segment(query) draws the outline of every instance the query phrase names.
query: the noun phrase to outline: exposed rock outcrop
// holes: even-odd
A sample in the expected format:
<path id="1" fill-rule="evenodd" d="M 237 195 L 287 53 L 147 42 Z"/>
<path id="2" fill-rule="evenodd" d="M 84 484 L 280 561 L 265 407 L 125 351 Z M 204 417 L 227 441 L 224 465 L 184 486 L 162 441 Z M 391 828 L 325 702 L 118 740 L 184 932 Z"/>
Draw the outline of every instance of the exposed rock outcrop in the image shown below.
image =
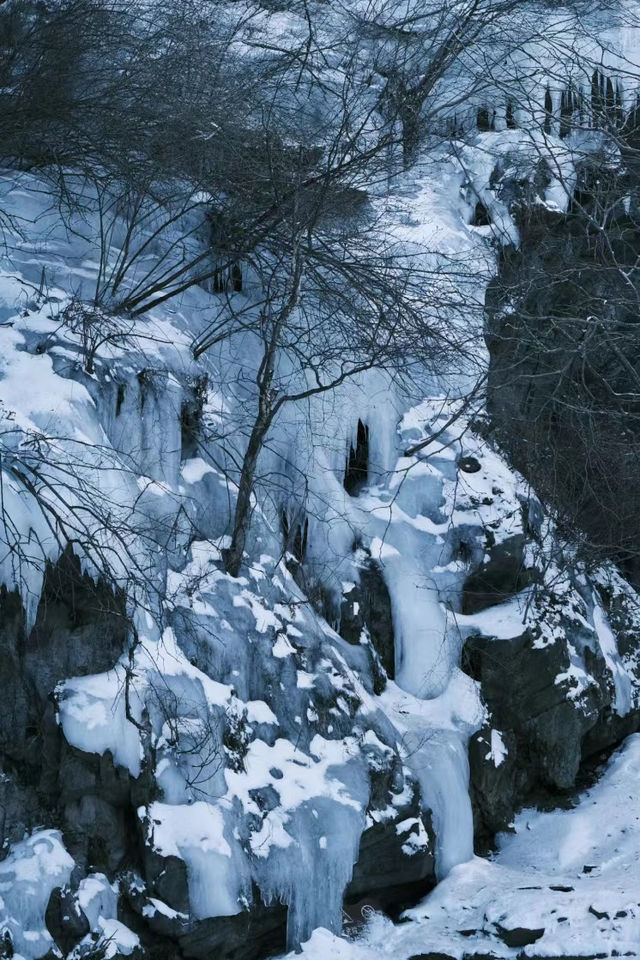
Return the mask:
<path id="1" fill-rule="evenodd" d="M 489 713 L 489 721 L 470 741 L 470 761 L 477 839 L 480 849 L 491 842 L 493 834 L 508 827 L 517 808 L 526 803 L 557 803 L 576 786 L 583 761 L 620 743 L 624 737 L 640 728 L 640 672 L 638 668 L 640 624 L 638 599 L 612 568 L 598 571 L 592 578 L 578 568 L 572 573 L 544 575 L 529 597 L 522 596 L 523 630 L 507 638 L 476 634 L 467 638 L 463 659 L 464 668 L 479 682 Z M 620 659 L 614 657 L 608 640 L 611 630 L 628 641 L 619 643 Z"/>
<path id="2" fill-rule="evenodd" d="M 126 643 L 127 621 L 117 595 L 81 574 L 77 560 L 70 552 L 48 570 L 35 627 L 27 636 L 19 596 L 5 593 L 2 638 L 8 690 L 0 732 L 7 775 L 0 781 L 6 842 L 11 842 L 43 819 L 61 826 L 64 845 L 75 861 L 74 882 L 96 871 L 121 885 L 119 916 L 154 956 L 219 957 L 223 960 L 251 960 L 286 948 L 288 911 L 285 894 L 265 893 L 255 881 L 233 916 L 205 917 L 194 914 L 190 857 L 170 852 L 154 840 L 156 818 L 160 830 L 163 809 L 170 789 L 160 773 L 169 760 L 185 771 L 192 760 L 203 779 L 199 794 L 185 798 L 185 817 L 198 814 L 188 803 L 204 793 L 215 804 L 224 771 L 251 786 L 244 801 L 232 799 L 240 856 L 254 857 L 250 847 L 270 813 L 274 824 L 299 816 L 281 804 L 279 762 L 298 764 L 321 782 L 326 773 L 311 773 L 323 743 L 350 742 L 353 773 L 326 780 L 340 796 L 353 779 L 364 800 L 362 837 L 353 852 L 353 876 L 344 894 L 347 902 L 373 899 L 386 908 L 400 910 L 430 889 L 434 882 L 433 841 L 428 820 L 421 811 L 418 787 L 404 765 L 392 726 L 382 715 L 369 717 L 362 706 L 366 691 L 355 677 L 368 675 L 370 661 L 364 648 L 326 637 L 313 613 L 300 614 L 282 604 L 282 587 L 274 591 L 259 579 L 256 594 L 215 572 L 212 580 L 198 583 L 199 596 L 219 592 L 212 610 L 251 595 L 251 604 L 238 605 L 238 627 L 249 634 L 246 664 L 207 641 L 190 609 L 193 593 L 178 594 L 173 625 L 181 643 L 168 654 L 179 664 L 176 674 L 161 673 L 154 659 L 141 660 L 133 682 L 119 664 Z M 50 937 L 65 955 L 94 934 L 72 886 L 53 890 L 45 917 Z M 73 729 L 84 710 L 89 727 L 113 722 L 129 737 L 139 738 L 137 769 L 128 769 L 115 736 L 112 748 L 88 753 L 61 734 Z M 251 765 L 254 754 L 273 751 L 273 760 L 265 784 Z M 208 743 L 190 739 L 194 712 L 211 723 Z M 114 701 L 96 673 L 115 669 Z M 273 623 L 267 631 L 254 613 L 256 603 Z M 202 694 L 209 682 L 221 700 L 219 705 Z M 279 761 L 275 745 L 284 741 L 288 746 Z M 313 801 L 313 779 L 309 779 L 309 801 Z M 281 645 L 281 655 L 273 656 L 274 643 Z M 128 697 L 130 720 L 122 711 Z M 79 742 L 88 742 L 80 727 Z"/>

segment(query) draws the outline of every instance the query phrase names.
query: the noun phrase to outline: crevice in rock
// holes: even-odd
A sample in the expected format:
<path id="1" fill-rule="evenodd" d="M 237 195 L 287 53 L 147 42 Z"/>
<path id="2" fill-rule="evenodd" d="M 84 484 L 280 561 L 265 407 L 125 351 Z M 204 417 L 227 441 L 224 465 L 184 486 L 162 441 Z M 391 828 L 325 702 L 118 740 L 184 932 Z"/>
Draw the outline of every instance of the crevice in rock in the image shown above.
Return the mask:
<path id="1" fill-rule="evenodd" d="M 478 109 L 476 119 L 478 132 L 487 132 L 494 129 L 495 125 L 495 111 L 490 110 L 487 106 L 483 106 Z"/>
<path id="2" fill-rule="evenodd" d="M 281 511 L 281 525 L 285 551 L 295 560 L 296 564 L 302 564 L 306 557 L 309 527 L 309 521 L 307 516 L 302 517 L 290 516 L 286 510 Z"/>
<path id="3" fill-rule="evenodd" d="M 188 389 L 187 394 L 182 403 L 180 415 L 181 437 L 181 460 L 187 460 L 197 455 L 201 438 L 202 416 L 207 394 L 208 378 L 204 376 L 193 379 Z"/>
<path id="4" fill-rule="evenodd" d="M 123 383 L 119 383 L 117 389 L 115 416 L 119 417 L 124 403 L 126 391 L 125 385 Z"/>
<path id="5" fill-rule="evenodd" d="M 344 488 L 350 496 L 356 496 L 366 484 L 368 479 L 369 445 L 369 428 L 362 421 L 358 420 L 356 439 L 356 446 L 351 445 L 344 475 Z"/>

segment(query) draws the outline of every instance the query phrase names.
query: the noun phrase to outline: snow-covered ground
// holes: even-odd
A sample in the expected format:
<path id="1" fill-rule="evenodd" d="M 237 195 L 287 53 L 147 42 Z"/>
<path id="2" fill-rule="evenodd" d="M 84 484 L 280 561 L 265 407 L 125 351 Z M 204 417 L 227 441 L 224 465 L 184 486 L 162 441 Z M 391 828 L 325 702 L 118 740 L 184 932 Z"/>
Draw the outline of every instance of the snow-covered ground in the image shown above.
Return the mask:
<path id="1" fill-rule="evenodd" d="M 542 812 L 526 808 L 516 817 L 513 834 L 500 835 L 498 850 L 491 859 L 474 858 L 456 867 L 420 905 L 405 913 L 405 922 L 395 925 L 380 914 L 372 914 L 361 934 L 352 939 L 338 938 L 320 929 L 303 948 L 302 956 L 311 960 L 325 960 L 329 956 L 346 960 L 397 960 L 430 953 L 457 958 L 478 955 L 506 958 L 521 957 L 599 957 L 640 955 L 640 810 L 638 806 L 638 784 L 640 780 L 640 735 L 631 736 L 612 758 L 597 785 L 582 794 L 573 809 Z"/>

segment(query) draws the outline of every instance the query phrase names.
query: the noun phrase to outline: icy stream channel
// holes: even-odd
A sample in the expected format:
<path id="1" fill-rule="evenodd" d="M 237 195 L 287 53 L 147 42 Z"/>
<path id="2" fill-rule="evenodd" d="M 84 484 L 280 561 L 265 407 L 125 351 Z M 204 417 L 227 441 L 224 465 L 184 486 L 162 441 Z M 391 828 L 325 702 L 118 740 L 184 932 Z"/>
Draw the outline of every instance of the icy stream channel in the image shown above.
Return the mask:
<path id="1" fill-rule="evenodd" d="M 370 488 L 355 501 L 360 524 L 369 534 L 372 555 L 379 563 L 390 595 L 394 627 L 396 680 L 384 694 L 385 708 L 402 734 L 408 762 L 421 785 L 425 807 L 431 810 L 436 838 L 436 870 L 440 880 L 454 867 L 473 857 L 473 820 L 469 793 L 468 738 L 482 722 L 483 710 L 474 682 L 460 672 L 461 637 L 446 608 L 455 608 L 464 575 L 463 565 L 452 559 L 451 517 L 452 493 L 456 486 L 456 464 L 460 443 L 439 447 L 428 460 L 401 458 L 388 489 Z M 426 412 L 419 407 L 404 418 L 401 429 L 419 423 Z"/>

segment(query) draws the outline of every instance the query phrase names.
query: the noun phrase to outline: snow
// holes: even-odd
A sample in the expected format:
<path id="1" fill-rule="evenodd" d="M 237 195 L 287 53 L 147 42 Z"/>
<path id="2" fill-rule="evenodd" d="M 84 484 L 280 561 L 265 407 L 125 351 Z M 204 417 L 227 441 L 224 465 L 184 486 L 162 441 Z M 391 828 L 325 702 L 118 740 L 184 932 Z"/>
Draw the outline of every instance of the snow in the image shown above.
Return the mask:
<path id="1" fill-rule="evenodd" d="M 140 945 L 139 937 L 117 919 L 111 918 L 105 919 L 101 918 L 99 925 L 102 934 L 101 939 L 105 945 L 105 960 L 122 956 L 128 956 L 136 950 Z"/>
<path id="2" fill-rule="evenodd" d="M 215 473 L 214 468 L 208 464 L 200 457 L 195 457 L 185 462 L 181 468 L 181 473 L 184 481 L 189 484 L 193 484 L 199 482 L 208 473 Z"/>
<path id="3" fill-rule="evenodd" d="M 86 752 L 102 754 L 107 750 L 111 750 L 115 763 L 128 769 L 134 777 L 139 775 L 142 757 L 137 728 L 127 719 L 125 703 L 125 669 L 121 667 L 100 675 L 93 675 L 67 681 L 58 687 L 57 696 L 58 717 L 68 743 Z M 138 706 L 136 719 L 139 720 L 141 711 Z"/>
<path id="4" fill-rule="evenodd" d="M 495 766 L 498 767 L 503 763 L 508 755 L 508 752 L 503 741 L 501 732 L 493 728 L 491 729 L 490 750 L 485 759 L 491 759 Z"/>
<path id="5" fill-rule="evenodd" d="M 460 613 L 456 613 L 456 621 L 460 629 L 470 634 L 476 632 L 482 635 L 495 637 L 496 639 L 507 640 L 521 636 L 526 628 L 526 611 L 529 598 L 527 590 L 503 603 L 472 614 L 464 615 Z"/>
<path id="6" fill-rule="evenodd" d="M 640 929 L 640 909 L 636 900 L 640 882 L 640 817 L 634 810 L 635 789 L 640 772 L 640 735 L 633 735 L 613 757 L 599 783 L 582 795 L 573 809 L 544 812 L 524 810 L 516 817 L 513 833 L 500 836 L 498 852 L 488 860 L 475 857 L 456 867 L 421 904 L 405 913 L 406 922 L 397 926 L 375 913 L 361 935 L 352 940 L 333 937 L 326 931 L 317 931 L 302 949 L 303 960 L 323 960 L 329 953 L 350 960 L 400 960 L 433 951 L 459 958 L 480 954 L 510 960 L 519 956 L 535 957 L 636 955 Z M 542 932 L 533 946 L 522 949 L 505 946 L 500 931 L 518 928 Z"/>

